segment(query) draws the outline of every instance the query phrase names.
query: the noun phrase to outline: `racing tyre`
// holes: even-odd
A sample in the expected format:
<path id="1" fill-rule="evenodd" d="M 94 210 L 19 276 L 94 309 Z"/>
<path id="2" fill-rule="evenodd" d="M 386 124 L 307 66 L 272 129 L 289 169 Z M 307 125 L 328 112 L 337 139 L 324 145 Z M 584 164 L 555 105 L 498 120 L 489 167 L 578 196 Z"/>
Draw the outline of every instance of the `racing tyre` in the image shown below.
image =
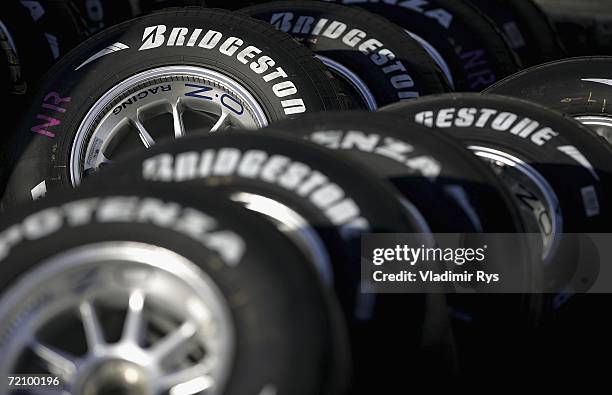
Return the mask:
<path id="1" fill-rule="evenodd" d="M 405 200 L 416 208 L 434 233 L 512 233 L 524 231 L 523 223 L 509 193 L 490 169 L 457 141 L 440 132 L 433 132 L 417 124 L 409 124 L 394 114 L 346 113 L 338 112 L 323 114 L 309 114 L 297 120 L 280 121 L 265 130 L 297 136 L 325 147 L 360 163 L 379 176 L 390 181 Z M 445 374 L 471 375 L 471 371 L 483 372 L 479 360 L 493 361 L 512 348 L 506 339 L 503 345 L 498 342 L 502 333 L 515 334 L 525 330 L 531 325 L 540 307 L 540 297 L 486 295 L 486 303 L 482 301 L 483 295 L 448 295 L 447 299 L 450 315 L 445 314 L 452 331 L 454 358 L 457 362 L 458 371 Z M 512 245 L 506 244 L 502 254 L 491 249 L 487 255 L 488 269 L 499 274 L 507 281 L 523 285 L 522 292 L 529 293 L 541 278 L 542 266 L 531 265 L 527 243 L 516 239 Z M 397 381 L 392 379 L 399 376 L 405 367 L 383 365 L 389 379 L 378 381 L 392 384 L 388 388 L 379 383 L 379 389 L 397 389 Z M 400 358 L 407 351 L 396 346 L 391 348 L 397 355 L 388 350 L 389 360 Z M 487 240 L 490 247 L 509 239 L 495 235 Z M 464 246 L 474 246 L 473 240 L 467 235 L 463 240 Z M 475 291 L 490 293 L 490 284 Z M 494 343 L 497 356 L 487 354 Z M 435 234 L 434 240 L 438 246 L 444 242 Z M 438 365 L 434 371 L 442 374 L 444 366 Z M 512 249 L 512 256 L 507 255 L 507 249 Z M 526 339 L 531 335 L 524 332 Z"/>
<path id="2" fill-rule="evenodd" d="M 493 22 L 468 3 L 455 0 L 401 1 L 370 1 L 336 0 L 333 2 L 349 5 L 355 4 L 371 12 L 382 16 L 399 26 L 404 30 L 401 34 L 409 34 L 425 48 L 443 71 L 455 91 L 480 91 L 495 82 L 519 70 L 518 58 Z"/>
<path id="3" fill-rule="evenodd" d="M 283 118 L 293 117 L 305 112 L 345 108 L 345 101 L 337 92 L 322 64 L 314 59 L 312 53 L 269 25 L 243 15 L 220 10 L 185 8 L 159 12 L 118 25 L 97 35 L 83 44 L 57 64 L 34 100 L 17 133 L 17 140 L 12 150 L 18 161 L 6 191 L 5 205 L 43 196 L 47 190 L 78 185 L 84 177 L 102 165 L 113 161 L 132 150 L 151 146 L 160 141 L 199 132 L 219 131 L 231 128 L 256 129 Z"/>
<path id="4" fill-rule="evenodd" d="M 333 302 L 310 263 L 294 245 L 271 225 L 234 204 L 201 195 L 195 199 L 185 192 L 178 198 L 175 190 L 139 186 L 82 192 L 53 197 L 3 219 L 0 262 L 0 325 L 2 354 L 0 388 L 6 389 L 8 375 L 16 372 L 50 374 L 61 378 L 64 388 L 72 393 L 168 393 L 170 388 L 196 388 L 218 394 L 270 393 L 285 394 L 337 393 L 327 386 L 331 375 L 341 374 L 328 364 L 343 338 L 334 337 Z"/>
<path id="5" fill-rule="evenodd" d="M 418 42 L 408 36 L 398 27 L 383 18 L 364 11 L 321 2 L 309 1 L 292 1 L 267 3 L 246 8 L 239 11 L 272 24 L 276 28 L 293 36 L 296 40 L 312 50 L 317 56 L 347 88 L 360 103 L 363 108 L 373 111 L 381 106 L 402 100 L 407 100 L 430 94 L 447 92 L 448 88 L 444 76 Z"/>
<path id="6" fill-rule="evenodd" d="M 422 218 L 402 205 L 392 187 L 353 161 L 338 158 L 326 149 L 299 139 L 267 133 L 230 132 L 223 134 L 178 140 L 134 155 L 115 165 L 106 168 L 87 182 L 109 185 L 143 180 L 165 183 L 183 183 L 194 193 L 214 186 L 218 192 L 267 217 L 294 240 L 310 258 L 326 284 L 333 288 L 341 304 L 351 334 L 351 349 L 354 356 L 356 388 L 375 388 L 380 385 L 380 374 L 384 373 L 386 349 L 382 344 L 393 344 L 392 340 L 409 339 L 401 348 L 410 356 L 403 365 L 430 377 L 421 357 L 428 356 L 421 340 L 427 337 L 446 353 L 452 345 L 447 337 L 434 335 L 444 332 L 445 320 L 434 320 L 428 333 L 424 333 L 426 317 L 446 315 L 445 299 L 435 298 L 428 303 L 429 297 L 424 295 L 381 295 L 361 292 L 366 285 L 361 279 L 361 235 L 368 232 L 387 233 L 416 233 L 408 239 L 421 245 L 429 241 L 419 233 L 424 232 Z M 412 312 L 399 318 L 395 312 L 399 310 Z M 378 342 L 367 341 L 377 337 Z"/>
<path id="7" fill-rule="evenodd" d="M 601 143 L 599 137 L 578 123 L 536 104 L 512 98 L 494 95 L 466 94 L 454 94 L 429 98 L 416 103 L 389 106 L 383 110 L 402 115 L 419 124 L 444 131 L 460 139 L 476 155 L 492 164 L 513 194 L 526 222 L 532 224 L 530 229 L 541 233 L 543 237 L 543 257 L 548 256 L 552 259 L 559 254 L 554 249 L 564 245 L 559 239 L 564 233 L 581 232 L 607 232 L 612 214 L 612 209 L 609 205 L 612 191 L 612 165 L 610 161 L 612 149 Z"/>
<path id="8" fill-rule="evenodd" d="M 573 117 L 594 130 L 612 144 L 612 110 L 609 105 L 612 101 L 612 57 L 583 57 L 557 61 L 533 67 L 513 75 L 488 88 L 484 93 L 490 93 L 516 97 L 535 102 Z"/>
<path id="9" fill-rule="evenodd" d="M 609 205 L 612 191 L 612 166 L 610 162 L 612 151 L 608 146 L 601 143 L 597 135 L 574 121 L 563 117 L 552 111 L 529 102 L 503 96 L 474 94 L 451 94 L 429 98 L 413 103 L 403 103 L 390 106 L 382 110 L 402 115 L 419 124 L 447 132 L 463 141 L 477 155 L 484 158 L 495 158 L 501 163 L 525 164 L 531 167 L 520 170 L 526 175 L 533 170 L 524 181 L 538 184 L 537 177 L 542 176 L 542 184 L 535 189 L 543 189 L 539 195 L 543 197 L 552 192 L 545 200 L 550 202 L 559 201 L 548 208 L 550 220 L 554 224 L 557 213 L 563 217 L 562 224 L 565 232 L 603 232 L 608 228 L 612 213 L 612 209 Z"/>
<path id="10" fill-rule="evenodd" d="M 335 112 L 322 114 L 308 114 L 296 120 L 279 121 L 264 130 L 296 136 L 345 154 L 393 184 L 405 199 L 416 207 L 425 219 L 428 226 L 434 233 L 506 232 L 510 233 L 523 231 L 522 221 L 509 193 L 495 175 L 456 140 L 442 133 L 434 132 L 416 124 L 406 124 L 401 117 L 386 113 Z"/>
<path id="11" fill-rule="evenodd" d="M 578 240 L 570 233 L 609 232 L 611 209 L 612 177 L 611 148 L 601 142 L 597 135 L 577 122 L 536 104 L 504 96 L 471 94 L 454 94 L 422 99 L 417 102 L 396 104 L 384 109 L 407 117 L 410 121 L 447 132 L 463 141 L 476 155 L 493 164 L 514 195 L 526 221 L 535 219 L 543 240 L 543 260 L 548 263 L 545 269 L 545 279 L 548 289 L 558 290 L 545 299 L 549 316 L 555 323 L 551 331 L 546 331 L 547 326 L 543 324 L 543 338 L 532 345 L 535 366 L 554 366 L 541 373 L 556 374 L 558 366 L 549 363 L 560 358 L 586 358 L 585 350 L 609 350 L 609 344 L 593 344 L 590 339 L 603 339 L 592 334 L 590 328 L 601 328 L 602 333 L 610 328 L 598 312 L 610 303 L 606 295 L 573 295 L 587 291 L 597 277 L 599 268 L 592 268 L 596 261 L 580 262 Z M 588 371 L 595 366 L 589 363 L 579 367 L 572 364 L 562 368 L 568 375 L 576 369 Z"/>

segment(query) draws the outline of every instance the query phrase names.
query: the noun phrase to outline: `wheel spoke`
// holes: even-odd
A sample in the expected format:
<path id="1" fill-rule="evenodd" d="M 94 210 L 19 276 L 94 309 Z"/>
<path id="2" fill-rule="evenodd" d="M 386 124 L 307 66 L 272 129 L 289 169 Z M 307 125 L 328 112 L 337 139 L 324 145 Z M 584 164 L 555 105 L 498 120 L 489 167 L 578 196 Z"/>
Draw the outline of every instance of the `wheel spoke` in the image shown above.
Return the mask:
<path id="1" fill-rule="evenodd" d="M 163 390 L 169 390 L 169 395 L 189 395 L 198 393 L 207 389 L 214 385 L 214 381 L 210 375 L 209 376 L 210 370 L 205 364 L 199 364 L 177 372 L 173 372 L 166 375 L 162 376 L 157 379 L 158 387 Z"/>
<path id="2" fill-rule="evenodd" d="M 219 130 L 222 130 L 230 125 L 231 118 L 229 117 L 228 113 L 224 111 L 225 112 L 222 112 L 220 117 L 210 130 L 210 132 L 215 132 Z"/>
<path id="3" fill-rule="evenodd" d="M 102 153 L 100 153 L 99 156 L 98 167 L 104 165 L 112 164 L 114 162 L 108 158 Z"/>
<path id="4" fill-rule="evenodd" d="M 136 128 L 140 138 L 146 148 L 151 148 L 155 143 L 154 139 L 153 138 L 149 133 L 141 122 L 137 119 L 130 119 L 131 124 Z"/>
<path id="5" fill-rule="evenodd" d="M 102 329 L 96 313 L 91 303 L 87 301 L 81 303 L 79 309 L 84 328 L 89 351 L 92 352 L 104 346 L 105 342 Z"/>
<path id="6" fill-rule="evenodd" d="M 175 138 L 179 138 L 185 136 L 185 130 L 182 117 L 182 109 L 179 101 L 176 104 L 172 106 L 172 112 Z"/>
<path id="7" fill-rule="evenodd" d="M 196 325 L 192 321 L 187 321 L 178 328 L 164 337 L 156 344 L 152 347 L 151 353 L 154 359 L 161 361 L 173 352 L 176 351 L 186 344 L 196 333 L 197 329 Z"/>
<path id="8" fill-rule="evenodd" d="M 75 372 L 77 368 L 77 362 L 74 356 L 55 348 L 44 344 L 36 340 L 35 340 L 30 344 L 30 348 L 34 353 L 34 354 L 44 362 L 48 371 L 53 374 L 60 375 L 64 380 L 68 380 Z"/>
<path id="9" fill-rule="evenodd" d="M 140 291 L 135 291 L 130 294 L 128 306 L 121 339 L 122 341 L 136 344 L 140 344 L 143 335 L 144 323 L 143 309 L 144 305 L 144 294 Z"/>

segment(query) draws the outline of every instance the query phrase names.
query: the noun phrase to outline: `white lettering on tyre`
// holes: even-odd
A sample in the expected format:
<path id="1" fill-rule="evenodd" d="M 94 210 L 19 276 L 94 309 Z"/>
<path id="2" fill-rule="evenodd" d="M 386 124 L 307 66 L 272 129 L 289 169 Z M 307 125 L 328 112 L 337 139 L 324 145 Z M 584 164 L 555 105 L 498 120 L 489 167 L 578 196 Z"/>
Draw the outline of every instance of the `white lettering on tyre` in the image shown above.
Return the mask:
<path id="1" fill-rule="evenodd" d="M 131 196 L 111 196 L 102 198 L 92 198 L 70 202 L 60 206 L 48 208 L 30 215 L 21 221 L 0 233 L 0 260 L 8 256 L 12 248 L 18 245 L 22 241 L 27 240 L 34 241 L 51 235 L 66 227 L 76 227 L 86 225 L 93 222 L 102 223 L 134 223 L 151 224 L 155 226 L 173 230 L 193 239 L 215 252 L 222 258 L 227 265 L 232 266 L 238 265 L 244 254 L 246 246 L 245 241 L 237 234 L 228 230 L 219 230 L 215 219 L 195 209 L 187 207 L 182 207 L 176 203 L 163 201 L 156 199 Z"/>
<path id="2" fill-rule="evenodd" d="M 415 122 L 431 128 L 433 127 L 442 129 L 454 127 L 461 128 L 473 127 L 478 128 L 489 128 L 496 131 L 507 132 L 513 135 L 526 139 L 538 146 L 544 145 L 559 134 L 549 127 L 542 127 L 539 122 L 508 112 L 499 112 L 498 110 L 482 108 L 446 108 L 441 110 L 419 112 L 415 116 Z"/>
<path id="3" fill-rule="evenodd" d="M 361 29 L 351 28 L 345 23 L 335 20 L 330 20 L 326 18 L 317 18 L 301 15 L 296 18 L 293 12 L 280 12 L 271 14 L 270 23 L 282 32 L 297 34 L 306 34 L 310 36 L 320 36 L 340 41 L 349 48 L 355 48 L 369 58 L 388 78 L 389 83 L 397 92 L 398 100 L 412 99 L 419 96 L 419 92 L 415 91 L 415 83 L 402 61 L 396 59 L 396 54 L 385 46 L 382 42 L 374 38 L 368 38 L 369 34 Z"/>
<path id="4" fill-rule="evenodd" d="M 142 175 L 145 180 L 161 182 L 180 182 L 211 177 L 223 177 L 234 176 L 260 180 L 266 183 L 275 185 L 306 199 L 321 211 L 332 224 L 339 227 L 342 235 L 350 238 L 356 233 L 366 232 L 369 228 L 369 222 L 362 217 L 360 209 L 356 203 L 342 188 L 320 172 L 303 163 L 279 154 L 270 154 L 264 151 L 253 149 L 245 151 L 229 148 L 209 149 L 199 152 L 195 151 L 180 153 L 175 156 L 168 153 L 160 154 L 145 160 L 142 165 Z"/>
<path id="5" fill-rule="evenodd" d="M 264 51 L 257 47 L 251 45 L 245 46 L 245 40 L 232 36 L 223 39 L 223 34 L 217 31 L 209 30 L 203 34 L 203 29 L 191 29 L 183 27 L 173 27 L 167 35 L 168 29 L 166 25 L 157 25 L 144 28 L 142 43 L 138 50 L 143 51 L 158 48 L 162 46 L 171 47 L 177 47 L 181 46 L 196 47 L 206 50 L 216 49 L 223 55 L 237 59 L 240 63 L 249 65 L 249 69 L 256 74 L 261 76 L 264 82 L 271 84 L 271 89 L 275 96 L 282 99 L 280 103 L 286 115 L 301 113 L 307 111 L 303 99 L 298 96 L 298 90 L 296 86 L 282 67 L 275 67 L 277 63 L 271 56 L 263 55 Z"/>
<path id="6" fill-rule="evenodd" d="M 347 131 L 331 130 L 329 131 L 317 131 L 306 137 L 313 142 L 331 149 L 358 150 L 364 152 L 368 152 L 385 157 L 403 165 L 408 168 L 419 173 L 424 177 L 435 178 L 439 176 L 441 172 L 441 163 L 429 155 L 416 155 L 412 154 L 415 150 L 413 146 L 403 141 L 389 137 L 384 137 L 375 133 L 368 133 L 356 130 Z"/>

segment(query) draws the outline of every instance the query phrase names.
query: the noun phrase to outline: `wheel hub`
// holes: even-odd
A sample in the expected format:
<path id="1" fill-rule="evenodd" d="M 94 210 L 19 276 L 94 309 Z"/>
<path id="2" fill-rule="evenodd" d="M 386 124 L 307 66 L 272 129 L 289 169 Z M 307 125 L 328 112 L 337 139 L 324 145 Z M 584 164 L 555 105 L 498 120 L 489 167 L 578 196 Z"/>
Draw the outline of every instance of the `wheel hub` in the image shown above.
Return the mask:
<path id="1" fill-rule="evenodd" d="M 96 367 L 93 371 L 83 382 L 82 390 L 79 392 L 85 395 L 149 395 L 151 392 L 148 384 L 149 382 L 146 372 L 136 365 L 125 361 L 118 360 L 105 362 Z"/>

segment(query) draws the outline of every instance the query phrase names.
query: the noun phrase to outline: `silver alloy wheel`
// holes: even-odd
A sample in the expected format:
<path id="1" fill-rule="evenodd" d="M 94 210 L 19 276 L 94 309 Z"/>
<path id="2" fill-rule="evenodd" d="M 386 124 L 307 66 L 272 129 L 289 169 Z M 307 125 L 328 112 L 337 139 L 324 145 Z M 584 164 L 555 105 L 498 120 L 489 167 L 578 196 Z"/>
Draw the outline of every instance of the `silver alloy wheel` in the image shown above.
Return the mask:
<path id="1" fill-rule="evenodd" d="M 144 147 L 149 148 L 160 140 L 183 137 L 188 134 L 212 132 L 233 128 L 256 129 L 266 127 L 269 121 L 264 110 L 246 87 L 226 75 L 203 67 L 185 66 L 168 66 L 148 70 L 126 79 L 102 95 L 85 116 L 78 129 L 72 145 L 69 168 L 73 186 L 79 185 L 84 174 L 94 171 L 102 165 L 110 163 L 119 156 L 135 148 Z"/>
<path id="2" fill-rule="evenodd" d="M 63 391 L 49 392 L 59 394 L 103 395 L 109 393 L 190 395 L 204 391 L 208 394 L 219 394 L 228 379 L 235 347 L 235 332 L 228 306 L 214 282 L 192 262 L 173 252 L 160 247 L 134 242 L 105 242 L 75 248 L 61 253 L 40 263 L 5 292 L 0 304 L 0 388 L 7 388 L 4 382 L 11 373 L 25 372 L 19 366 L 26 361 L 37 361 L 44 371 L 30 373 L 49 373 L 61 377 L 64 387 Z"/>
<path id="3" fill-rule="evenodd" d="M 544 177 L 531 166 L 520 159 L 500 150 L 488 147 L 478 146 L 467 147 L 477 156 L 491 164 L 495 172 L 514 196 L 523 196 L 523 205 L 519 205 L 521 215 L 527 227 L 527 231 L 531 233 L 540 233 L 542 237 L 542 258 L 545 264 L 553 258 L 559 246 L 559 237 L 562 233 L 563 219 L 561 213 L 560 204 L 554 191 Z"/>

